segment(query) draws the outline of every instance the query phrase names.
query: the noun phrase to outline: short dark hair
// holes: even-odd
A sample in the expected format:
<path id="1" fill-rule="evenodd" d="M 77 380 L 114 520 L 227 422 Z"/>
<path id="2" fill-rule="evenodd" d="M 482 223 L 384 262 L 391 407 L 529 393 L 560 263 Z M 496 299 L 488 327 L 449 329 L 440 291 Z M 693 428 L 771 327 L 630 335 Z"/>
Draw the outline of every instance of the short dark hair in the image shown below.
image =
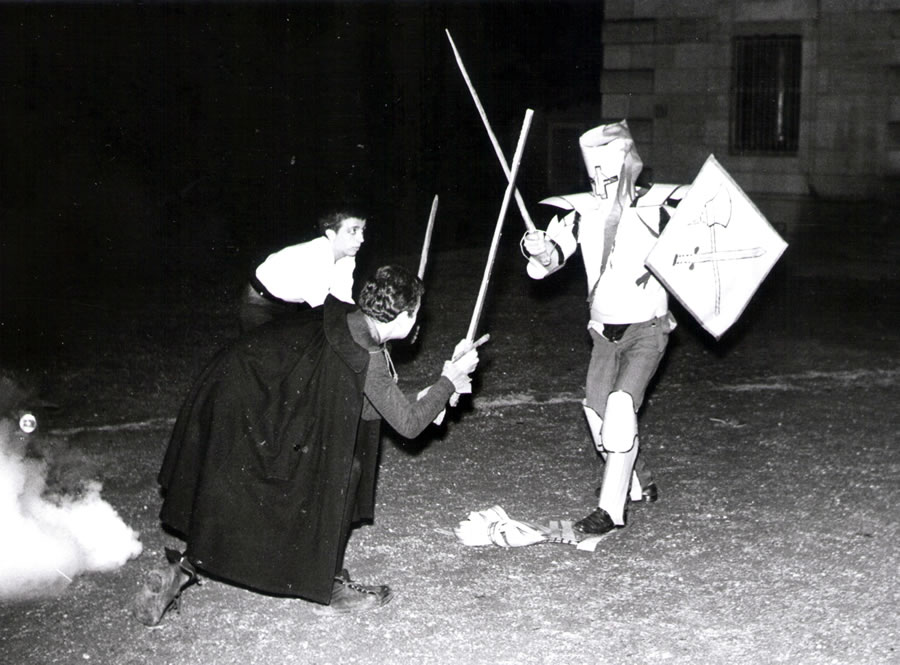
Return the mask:
<path id="1" fill-rule="evenodd" d="M 366 315 L 382 323 L 390 322 L 403 312 L 413 312 L 418 306 L 424 293 L 424 284 L 417 276 L 403 266 L 397 265 L 387 265 L 377 269 L 374 274 L 366 280 L 361 289 L 357 301 L 360 308 Z"/>
<path id="2" fill-rule="evenodd" d="M 318 226 L 320 234 L 324 235 L 327 230 L 331 230 L 338 232 L 344 220 L 350 218 L 356 218 L 365 221 L 365 217 L 360 214 L 356 211 L 347 209 L 342 209 L 329 212 L 321 217 L 318 221 Z"/>

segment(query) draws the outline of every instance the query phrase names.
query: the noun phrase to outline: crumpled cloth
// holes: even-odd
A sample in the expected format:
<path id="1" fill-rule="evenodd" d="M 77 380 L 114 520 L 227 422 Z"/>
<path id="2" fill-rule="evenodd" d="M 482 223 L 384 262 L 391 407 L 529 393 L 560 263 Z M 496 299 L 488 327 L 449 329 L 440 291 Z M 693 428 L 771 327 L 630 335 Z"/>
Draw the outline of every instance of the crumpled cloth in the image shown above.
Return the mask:
<path id="1" fill-rule="evenodd" d="M 481 546 L 496 545 L 502 547 L 518 547 L 531 545 L 548 541 L 550 534 L 550 528 L 511 519 L 502 507 L 496 505 L 490 508 L 469 513 L 468 518 L 460 522 L 458 527 L 454 528 L 454 532 L 458 539 L 466 546 Z"/>
<path id="2" fill-rule="evenodd" d="M 556 543 L 576 546 L 579 550 L 594 551 L 599 541 L 603 536 L 580 538 L 572 529 L 573 522 L 566 520 L 551 520 L 546 526 L 511 519 L 502 507 L 496 505 L 483 510 L 471 512 L 453 531 L 463 545 L 475 547 L 495 545 L 506 548 L 526 546 L 543 543 Z"/>

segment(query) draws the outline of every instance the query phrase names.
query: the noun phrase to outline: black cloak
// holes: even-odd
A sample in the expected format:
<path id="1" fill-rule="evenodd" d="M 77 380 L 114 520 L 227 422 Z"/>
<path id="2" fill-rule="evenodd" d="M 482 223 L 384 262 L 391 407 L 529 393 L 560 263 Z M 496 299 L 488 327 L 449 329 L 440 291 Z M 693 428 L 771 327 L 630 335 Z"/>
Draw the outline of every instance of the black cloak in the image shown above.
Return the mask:
<path id="1" fill-rule="evenodd" d="M 373 519 L 380 420 L 362 420 L 363 391 L 370 354 L 353 340 L 345 317 L 354 307 L 329 296 L 323 307 L 284 316 L 249 333 L 217 356 L 203 372 L 179 413 L 159 476 L 165 496 L 161 512 L 162 522 L 185 537 L 189 559 L 208 573 L 245 586 L 273 594 L 296 596 L 323 603 L 330 601 L 334 574 L 352 521 Z"/>

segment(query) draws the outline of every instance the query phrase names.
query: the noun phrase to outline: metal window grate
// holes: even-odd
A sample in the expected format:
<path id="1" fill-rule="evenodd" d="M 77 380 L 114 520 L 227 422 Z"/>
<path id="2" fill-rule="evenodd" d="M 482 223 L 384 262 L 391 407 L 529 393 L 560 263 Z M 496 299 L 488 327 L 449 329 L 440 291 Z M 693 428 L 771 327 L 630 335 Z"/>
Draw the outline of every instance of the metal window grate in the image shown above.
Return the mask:
<path id="1" fill-rule="evenodd" d="M 734 38 L 733 53 L 731 148 L 735 153 L 795 154 L 799 143 L 802 40 L 800 35 L 782 36 L 746 36 Z"/>

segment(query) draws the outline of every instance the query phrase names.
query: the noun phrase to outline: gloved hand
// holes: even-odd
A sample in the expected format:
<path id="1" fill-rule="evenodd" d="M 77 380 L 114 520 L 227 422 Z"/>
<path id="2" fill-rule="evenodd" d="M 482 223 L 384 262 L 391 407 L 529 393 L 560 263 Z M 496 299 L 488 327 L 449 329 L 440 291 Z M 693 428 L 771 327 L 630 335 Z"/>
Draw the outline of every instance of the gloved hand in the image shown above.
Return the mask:
<path id="1" fill-rule="evenodd" d="M 550 266 L 552 261 L 551 254 L 553 243 L 547 241 L 547 232 L 536 229 L 525 233 L 520 243 L 523 254 L 530 260 L 536 260 L 541 266 Z"/>
<path id="2" fill-rule="evenodd" d="M 490 335 L 486 334 L 476 340 L 472 341 L 466 338 L 457 343 L 451 360 L 445 362 L 442 374 L 446 376 L 453 382 L 456 389 L 449 402 L 451 406 L 457 406 L 460 393 L 471 393 L 472 387 L 471 380 L 468 375 L 474 370 L 478 362 L 477 348 L 490 339 Z"/>
<path id="3" fill-rule="evenodd" d="M 536 230 L 526 232 L 522 241 L 522 246 L 529 255 L 536 257 L 544 255 L 549 251 L 546 240 L 546 233 L 540 230 Z"/>
<path id="4" fill-rule="evenodd" d="M 469 375 L 474 371 L 477 366 L 479 359 L 477 349 L 472 348 L 457 359 L 444 362 L 442 375 L 447 377 L 454 385 L 456 393 L 464 394 L 472 392 L 472 383 Z"/>

